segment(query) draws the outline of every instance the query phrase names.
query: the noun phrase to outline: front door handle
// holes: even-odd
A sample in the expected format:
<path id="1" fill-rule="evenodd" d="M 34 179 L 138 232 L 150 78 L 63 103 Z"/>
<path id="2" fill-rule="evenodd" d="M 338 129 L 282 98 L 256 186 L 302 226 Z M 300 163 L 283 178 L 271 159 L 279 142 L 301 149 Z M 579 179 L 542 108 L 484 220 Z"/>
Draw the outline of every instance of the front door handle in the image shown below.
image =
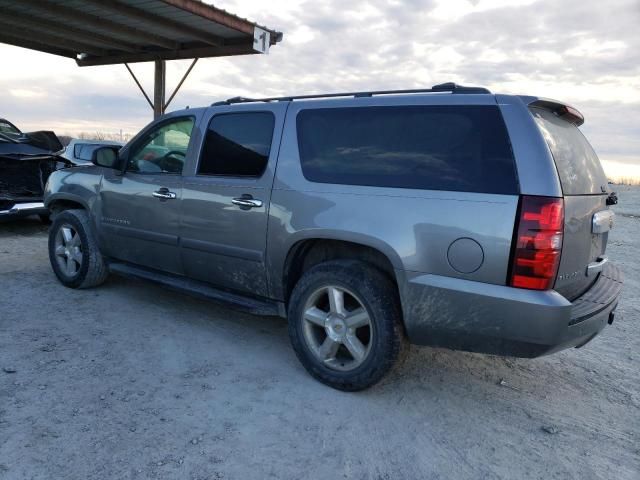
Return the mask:
<path id="1" fill-rule="evenodd" d="M 232 203 L 239 206 L 243 209 L 249 209 L 253 208 L 262 207 L 263 203 L 260 199 L 255 199 L 250 195 L 246 194 L 241 197 L 235 198 L 232 199 Z"/>
<path id="2" fill-rule="evenodd" d="M 176 193 L 169 191 L 169 189 L 165 187 L 161 187 L 158 191 L 154 191 L 152 194 L 153 197 L 159 198 L 163 200 L 172 199 L 176 199 L 177 197 Z"/>

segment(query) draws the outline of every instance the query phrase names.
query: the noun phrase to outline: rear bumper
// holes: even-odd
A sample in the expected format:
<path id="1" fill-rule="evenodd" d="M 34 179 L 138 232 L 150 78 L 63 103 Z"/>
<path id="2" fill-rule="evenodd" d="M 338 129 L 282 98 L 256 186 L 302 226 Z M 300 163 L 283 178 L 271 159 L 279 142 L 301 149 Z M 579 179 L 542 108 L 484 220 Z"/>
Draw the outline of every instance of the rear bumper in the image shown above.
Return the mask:
<path id="1" fill-rule="evenodd" d="M 608 264 L 588 291 L 572 303 L 555 291 L 533 291 L 432 275 L 411 274 L 401 289 L 405 325 L 409 339 L 412 343 L 494 354 L 524 357 L 535 357 L 571 347 L 582 346 L 598 334 L 613 317 L 622 285 L 622 274 L 614 265 Z"/>
<path id="2" fill-rule="evenodd" d="M 0 218 L 6 218 L 21 217 L 38 214 L 45 214 L 49 213 L 47 209 L 42 201 L 38 202 L 17 203 L 10 207 L 0 210 Z"/>

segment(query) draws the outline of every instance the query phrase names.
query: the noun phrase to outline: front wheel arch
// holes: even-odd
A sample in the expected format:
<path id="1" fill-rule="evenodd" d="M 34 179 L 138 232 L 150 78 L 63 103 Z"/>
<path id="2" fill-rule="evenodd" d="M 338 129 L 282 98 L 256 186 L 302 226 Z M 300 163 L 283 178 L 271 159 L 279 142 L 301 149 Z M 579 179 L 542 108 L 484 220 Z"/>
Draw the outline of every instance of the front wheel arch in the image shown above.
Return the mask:
<path id="1" fill-rule="evenodd" d="M 78 199 L 60 198 L 55 198 L 50 200 L 46 203 L 46 207 L 48 208 L 51 213 L 52 218 L 54 217 L 63 211 L 68 210 L 82 210 L 89 211 L 88 207 L 85 203 Z"/>

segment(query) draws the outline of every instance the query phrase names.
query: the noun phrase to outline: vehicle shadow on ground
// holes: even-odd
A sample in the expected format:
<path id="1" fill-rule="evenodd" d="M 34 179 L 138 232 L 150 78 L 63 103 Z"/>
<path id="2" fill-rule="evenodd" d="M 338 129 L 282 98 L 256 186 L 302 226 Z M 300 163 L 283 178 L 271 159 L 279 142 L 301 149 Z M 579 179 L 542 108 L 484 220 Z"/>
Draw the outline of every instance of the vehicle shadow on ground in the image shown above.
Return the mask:
<path id="1" fill-rule="evenodd" d="M 229 347 L 240 357 L 246 349 L 262 352 L 265 356 L 262 360 L 257 353 L 253 355 L 257 365 L 275 363 L 284 376 L 300 374 L 310 382 L 315 382 L 303 369 L 290 346 L 286 318 L 255 316 L 207 300 L 194 297 L 141 280 L 112 276 L 99 290 L 109 291 L 131 303 L 134 309 L 143 309 L 153 301 L 153 307 L 165 312 L 173 327 L 195 329 L 197 337 L 209 338 L 230 343 Z M 395 390 L 406 391 L 410 385 L 416 394 L 425 388 L 431 391 L 436 384 L 442 387 L 470 388 L 469 383 L 478 382 L 513 392 L 519 392 L 536 387 L 528 382 L 535 379 L 537 369 L 550 369 L 544 376 L 560 377 L 562 372 L 556 372 L 554 362 L 548 362 L 546 358 L 534 360 L 511 358 L 411 345 L 409 353 L 381 383 L 366 391 L 365 395 L 384 395 Z M 540 384 L 545 390 L 550 386 Z"/>
<path id="2" fill-rule="evenodd" d="M 37 216 L 32 216 L 16 219 L 0 219 L 0 237 L 12 235 L 31 235 L 40 234 L 48 230 L 48 225 L 43 223 Z"/>

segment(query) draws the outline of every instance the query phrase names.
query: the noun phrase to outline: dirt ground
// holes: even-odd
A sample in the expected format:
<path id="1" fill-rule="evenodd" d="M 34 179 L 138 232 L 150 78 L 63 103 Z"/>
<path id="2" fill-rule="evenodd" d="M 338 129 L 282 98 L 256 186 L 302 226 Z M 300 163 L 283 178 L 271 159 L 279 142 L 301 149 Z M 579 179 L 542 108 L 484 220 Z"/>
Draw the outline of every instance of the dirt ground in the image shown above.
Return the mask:
<path id="1" fill-rule="evenodd" d="M 640 188 L 621 187 L 616 227 L 610 236 L 609 256 L 624 268 L 627 280 L 615 323 L 587 346 L 532 361 L 414 347 L 405 365 L 381 384 L 360 394 L 341 393 L 319 384 L 306 374 L 289 346 L 284 319 L 248 316 L 145 283 L 114 277 L 97 290 L 73 291 L 60 286 L 52 274 L 46 251 L 46 229 L 35 218 L 0 225 L 0 479 L 312 479 L 569 478 L 640 479 Z"/>

